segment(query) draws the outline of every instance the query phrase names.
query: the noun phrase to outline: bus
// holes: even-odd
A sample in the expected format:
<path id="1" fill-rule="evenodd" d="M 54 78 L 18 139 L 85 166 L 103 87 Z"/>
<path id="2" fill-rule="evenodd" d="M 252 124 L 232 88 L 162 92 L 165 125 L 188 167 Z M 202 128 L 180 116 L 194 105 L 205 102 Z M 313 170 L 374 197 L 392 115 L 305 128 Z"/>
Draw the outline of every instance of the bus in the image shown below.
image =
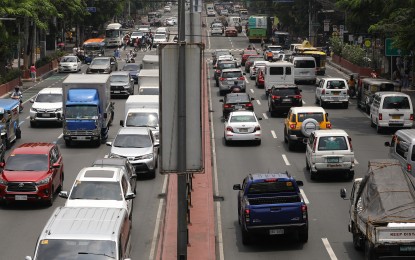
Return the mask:
<path id="1" fill-rule="evenodd" d="M 105 51 L 105 39 L 103 38 L 92 38 L 87 40 L 83 43 L 84 55 L 84 60 L 87 64 L 91 62 L 93 58 L 102 55 L 104 55 Z"/>
<path id="2" fill-rule="evenodd" d="M 288 32 L 280 31 L 274 31 L 270 39 L 274 46 L 275 45 L 279 45 L 283 47 L 283 49 L 284 49 L 288 50 L 290 46 L 290 36 Z"/>
<path id="3" fill-rule="evenodd" d="M 107 25 L 105 33 L 105 40 L 106 46 L 111 47 L 118 47 L 123 45 L 123 34 L 122 25 L 119 23 L 112 23 Z"/>

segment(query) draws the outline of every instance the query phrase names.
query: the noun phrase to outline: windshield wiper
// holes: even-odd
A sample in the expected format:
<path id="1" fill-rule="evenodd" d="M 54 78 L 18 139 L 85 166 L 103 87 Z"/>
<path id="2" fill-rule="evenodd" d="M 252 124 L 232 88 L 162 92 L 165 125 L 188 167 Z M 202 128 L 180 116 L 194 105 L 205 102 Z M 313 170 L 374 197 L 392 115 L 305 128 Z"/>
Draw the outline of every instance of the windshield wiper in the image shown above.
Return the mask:
<path id="1" fill-rule="evenodd" d="M 116 258 L 113 256 L 112 256 L 102 253 L 96 253 L 82 252 L 78 252 L 78 254 L 93 255 L 99 255 L 104 256 L 114 259 Z"/>

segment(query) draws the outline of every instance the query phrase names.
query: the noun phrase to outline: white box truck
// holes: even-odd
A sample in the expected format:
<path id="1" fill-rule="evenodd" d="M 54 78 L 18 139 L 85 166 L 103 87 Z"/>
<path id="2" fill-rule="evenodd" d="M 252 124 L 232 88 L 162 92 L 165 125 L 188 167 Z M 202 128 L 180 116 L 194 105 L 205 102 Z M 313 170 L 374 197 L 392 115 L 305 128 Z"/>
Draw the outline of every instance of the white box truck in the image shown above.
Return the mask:
<path id="1" fill-rule="evenodd" d="M 144 55 L 143 59 L 142 60 L 142 64 L 141 68 L 144 69 L 159 69 L 159 59 L 158 55 Z"/>
<path id="2" fill-rule="evenodd" d="M 159 69 L 141 69 L 138 76 L 138 86 L 139 88 L 143 86 L 159 86 Z"/>

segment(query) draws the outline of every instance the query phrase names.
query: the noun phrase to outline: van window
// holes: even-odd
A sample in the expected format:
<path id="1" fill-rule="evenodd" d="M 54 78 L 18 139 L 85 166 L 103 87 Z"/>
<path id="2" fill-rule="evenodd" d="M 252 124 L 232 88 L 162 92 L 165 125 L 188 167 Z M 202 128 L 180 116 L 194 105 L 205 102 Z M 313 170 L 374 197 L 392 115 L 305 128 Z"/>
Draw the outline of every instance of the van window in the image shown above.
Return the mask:
<path id="1" fill-rule="evenodd" d="M 412 148 L 411 161 L 415 161 L 415 144 Z"/>
<path id="2" fill-rule="evenodd" d="M 347 144 L 344 136 L 329 136 L 331 137 L 325 136 L 327 137 L 321 137 L 319 138 L 318 149 L 319 151 L 332 150 L 348 150 Z"/>
<path id="3" fill-rule="evenodd" d="M 308 113 L 298 113 L 298 122 L 303 122 L 305 119 L 312 118 L 319 122 L 325 121 L 324 120 L 324 118 L 323 113 L 315 113 L 312 112 Z"/>
<path id="4" fill-rule="evenodd" d="M 410 109 L 410 106 L 408 97 L 404 96 L 387 96 L 389 97 L 385 97 L 383 103 L 383 109 Z"/>
<path id="5" fill-rule="evenodd" d="M 285 70 L 285 74 L 287 75 L 291 75 L 291 67 L 286 67 Z"/>
<path id="6" fill-rule="evenodd" d="M 346 85 L 344 81 L 335 80 L 331 80 L 327 82 L 327 89 L 345 89 L 346 87 Z"/>
<path id="7" fill-rule="evenodd" d="M 284 75 L 284 67 L 270 67 L 270 73 L 268 74 L 273 75 Z"/>
<path id="8" fill-rule="evenodd" d="M 299 59 L 301 60 L 295 60 L 294 63 L 294 67 L 297 68 L 314 68 L 316 67 L 315 62 L 314 60 L 303 60 Z"/>
<path id="9" fill-rule="evenodd" d="M 408 143 L 403 140 L 404 139 L 398 138 L 397 140 L 396 149 L 396 153 L 403 158 L 407 158 L 406 157 L 405 153 L 407 153 L 409 149 L 409 147 Z"/>

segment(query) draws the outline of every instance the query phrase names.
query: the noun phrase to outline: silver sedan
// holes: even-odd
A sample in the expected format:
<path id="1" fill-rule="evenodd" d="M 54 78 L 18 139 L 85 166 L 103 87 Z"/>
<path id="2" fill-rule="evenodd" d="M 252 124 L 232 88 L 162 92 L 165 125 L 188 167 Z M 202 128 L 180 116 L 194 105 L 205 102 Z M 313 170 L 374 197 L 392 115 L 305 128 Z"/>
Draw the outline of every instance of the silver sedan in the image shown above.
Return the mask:
<path id="1" fill-rule="evenodd" d="M 236 112 L 231 112 L 228 118 L 225 122 L 224 127 L 224 136 L 225 144 L 229 144 L 233 141 L 252 141 L 256 143 L 254 144 L 261 145 L 261 127 L 258 121 L 263 119 L 261 118 L 257 118 L 254 112 L 250 111 L 234 111 Z"/>

